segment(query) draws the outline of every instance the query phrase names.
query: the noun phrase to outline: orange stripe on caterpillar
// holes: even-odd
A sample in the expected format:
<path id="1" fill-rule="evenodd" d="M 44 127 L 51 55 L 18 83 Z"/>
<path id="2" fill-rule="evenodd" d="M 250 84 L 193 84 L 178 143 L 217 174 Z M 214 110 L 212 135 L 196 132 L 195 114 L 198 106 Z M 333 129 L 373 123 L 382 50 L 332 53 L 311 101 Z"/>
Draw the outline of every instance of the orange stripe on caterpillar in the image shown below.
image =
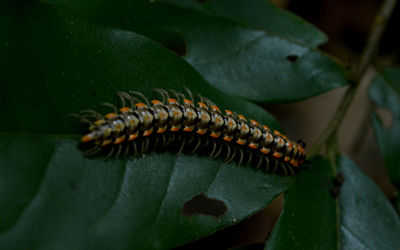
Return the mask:
<path id="1" fill-rule="evenodd" d="M 225 161 L 238 160 L 238 164 L 243 164 L 247 159 L 247 164 L 256 164 L 255 169 L 261 168 L 265 165 L 265 169 L 269 169 L 269 165 L 272 161 L 275 170 L 278 165 L 286 175 L 288 169 L 291 173 L 302 167 L 306 160 L 305 144 L 293 142 L 277 130 L 272 130 L 266 125 L 261 125 L 257 120 L 247 119 L 243 116 L 227 109 L 223 115 L 218 107 L 204 97 L 200 97 L 200 101 L 194 102 L 191 92 L 188 98 L 183 94 L 161 90 L 157 90 L 161 97 L 160 99 L 148 100 L 139 92 L 131 91 L 132 95 L 124 92 L 118 92 L 122 106 L 118 109 L 111 104 L 107 105 L 113 108 L 113 112 L 104 115 L 92 110 L 87 111 L 87 115 L 83 110 L 82 121 L 90 122 L 89 131 L 81 138 L 81 143 L 93 147 L 93 152 L 100 152 L 107 151 L 111 154 L 119 154 L 123 151 L 137 155 L 137 153 L 146 153 L 145 150 L 151 151 L 154 147 L 161 148 L 178 148 L 179 152 L 192 151 L 196 152 L 200 149 L 210 152 L 211 159 L 223 154 Z M 91 122 L 90 118 L 97 118 Z M 196 107 L 193 103 L 197 103 Z"/>

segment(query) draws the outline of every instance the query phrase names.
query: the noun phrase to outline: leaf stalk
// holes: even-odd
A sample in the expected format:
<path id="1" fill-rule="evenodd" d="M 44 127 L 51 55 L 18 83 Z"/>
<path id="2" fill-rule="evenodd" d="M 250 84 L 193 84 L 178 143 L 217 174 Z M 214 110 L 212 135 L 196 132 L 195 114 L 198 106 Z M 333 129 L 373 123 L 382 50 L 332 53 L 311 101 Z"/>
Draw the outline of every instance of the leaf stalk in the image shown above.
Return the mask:
<path id="1" fill-rule="evenodd" d="M 352 102 L 360 84 L 361 80 L 370 64 L 378 49 L 380 41 L 397 1 L 398 0 L 385 0 L 382 5 L 376 16 L 365 46 L 361 55 L 358 61 L 353 68 L 350 79 L 350 84 L 339 105 L 333 117 L 322 134 L 320 136 L 314 144 L 310 151 L 310 155 L 318 154 L 321 150 L 332 138 L 337 136 L 338 130 Z"/>

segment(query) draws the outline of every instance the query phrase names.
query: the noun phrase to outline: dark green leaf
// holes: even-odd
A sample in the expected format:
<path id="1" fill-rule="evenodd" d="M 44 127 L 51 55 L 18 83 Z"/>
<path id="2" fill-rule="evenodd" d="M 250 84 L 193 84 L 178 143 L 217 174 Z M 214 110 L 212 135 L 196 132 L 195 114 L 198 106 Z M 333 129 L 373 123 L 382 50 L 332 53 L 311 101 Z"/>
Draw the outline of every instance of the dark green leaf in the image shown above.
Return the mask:
<path id="1" fill-rule="evenodd" d="M 290 178 L 285 178 L 275 175 L 266 175 L 248 168 L 238 168 L 204 158 L 183 155 L 179 157 L 167 153 L 155 154 L 130 161 L 86 160 L 76 148 L 77 141 L 68 139 L 60 139 L 53 136 L 12 134 L 0 136 L 1 189 L 0 208 L 1 229 L 0 242 L 0 249 L 167 249 L 199 238 L 236 222 L 256 212 L 267 204 L 289 184 Z M 202 215 L 196 215 L 189 218 L 181 213 L 183 204 L 194 196 L 203 192 L 209 197 L 224 202 L 227 207 L 226 213 L 218 218 Z"/>
<path id="2" fill-rule="evenodd" d="M 311 158 L 312 164 L 311 169 L 307 172 L 302 173 L 285 196 L 284 208 L 280 218 L 272 233 L 265 249 L 400 249 L 398 238 L 400 234 L 400 221 L 395 211 L 384 195 L 371 179 L 367 177 L 346 157 L 340 156 L 337 160 L 337 170 L 343 177 L 344 182 L 341 186 L 337 182 L 336 186 L 332 174 L 332 167 L 328 161 L 320 157 Z M 335 194 L 339 195 L 336 199 Z"/>
<path id="3" fill-rule="evenodd" d="M 335 199 L 330 196 L 329 189 L 331 184 L 332 178 L 331 170 L 328 162 L 321 157 L 315 157 L 311 159 L 312 163 L 310 169 L 299 174 L 294 183 L 293 188 L 289 189 L 285 195 L 284 207 L 280 217 L 272 232 L 267 244 L 266 249 L 336 249 L 337 236 L 336 229 L 336 222 Z"/>
<path id="4" fill-rule="evenodd" d="M 204 1 L 203 5 L 197 1 L 185 0 L 187 1 L 177 0 L 160 0 L 158 2 L 169 3 L 195 10 L 207 12 L 216 16 L 220 16 L 237 22 L 255 29 L 264 30 L 274 34 L 292 39 L 310 46 L 315 47 L 324 43 L 327 41 L 326 35 L 321 31 L 297 16 L 287 11 L 275 7 L 271 2 L 263 0 L 250 0 L 246 1 L 238 0 L 220 0 Z"/>
<path id="5" fill-rule="evenodd" d="M 88 18 L 96 22 L 141 33 L 177 50 L 181 53 L 186 52 L 184 58 L 191 64 L 216 88 L 227 93 L 260 102 L 284 102 L 300 100 L 319 94 L 346 84 L 346 72 L 344 68 L 332 59 L 317 50 L 314 46 L 325 40 L 323 34 L 299 18 L 278 9 L 265 1 L 258 0 L 246 1 L 237 0 L 233 1 L 224 0 L 207 2 L 203 5 L 193 0 L 185 1 L 152 2 L 147 0 L 125 1 L 110 1 L 104 0 L 99 2 L 63 0 L 46 0 L 46 2 L 61 4 L 68 6 L 81 12 Z M 173 42 L 174 39 L 181 42 Z"/>
<path id="6" fill-rule="evenodd" d="M 375 134 L 377 139 L 380 150 L 384 158 L 384 162 L 392 182 L 397 188 L 400 188 L 400 107 L 400 69 L 388 68 L 381 71 L 375 78 L 370 86 L 369 93 L 370 98 L 376 105 L 389 114 L 387 127 L 382 122 L 375 111 L 371 112 L 371 116 Z"/>
<path id="7" fill-rule="evenodd" d="M 84 158 L 81 151 L 77 149 L 79 129 L 76 120 L 68 117 L 68 113 L 76 113 L 83 109 L 96 108 L 99 103 L 112 101 L 117 90 L 138 90 L 151 97 L 151 90 L 157 87 L 182 91 L 184 86 L 213 100 L 223 108 L 228 107 L 278 129 L 277 123 L 269 114 L 251 103 L 221 93 L 214 89 L 182 59 L 155 43 L 134 33 L 87 23 L 65 9 L 44 4 L 9 1 L 0 8 L 0 82 L 0 111 L 6 122 L 0 123 L 0 249 L 119 249 L 170 248 L 191 241 L 238 222 L 263 208 L 290 185 L 292 179 L 247 168 L 238 168 L 233 164 L 228 165 L 219 160 L 211 160 L 206 157 L 183 155 L 177 157 L 169 153 L 153 153 L 145 157 L 131 160 L 122 159 L 111 161 Z M 219 218 L 203 215 L 195 215 L 189 218 L 182 214 L 183 204 L 194 196 L 205 192 L 207 197 L 223 201 L 228 210 Z"/>

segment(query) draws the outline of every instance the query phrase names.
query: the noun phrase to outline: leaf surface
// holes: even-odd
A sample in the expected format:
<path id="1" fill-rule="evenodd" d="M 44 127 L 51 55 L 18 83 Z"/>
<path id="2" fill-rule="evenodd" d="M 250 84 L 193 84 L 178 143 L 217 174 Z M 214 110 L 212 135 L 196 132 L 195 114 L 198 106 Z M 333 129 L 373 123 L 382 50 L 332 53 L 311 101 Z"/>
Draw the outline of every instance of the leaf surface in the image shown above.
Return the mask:
<path id="1" fill-rule="evenodd" d="M 371 111 L 371 117 L 374 130 L 377 140 L 379 148 L 383 156 L 386 168 L 390 177 L 392 184 L 396 186 L 399 191 L 400 187 L 400 109 L 400 70 L 395 68 L 385 68 L 374 79 L 369 89 L 369 96 L 372 101 L 380 110 L 386 121 L 382 121 L 376 111 Z M 400 200 L 399 198 L 397 207 L 400 212 Z"/>
<path id="2" fill-rule="evenodd" d="M 322 157 L 318 156 L 311 159 L 312 165 L 309 171 L 302 173 L 285 196 L 284 208 L 280 218 L 277 223 L 267 244 L 265 249 L 400 249 L 398 238 L 400 234 L 400 220 L 390 203 L 381 191 L 371 179 L 363 174 L 348 158 L 340 155 L 337 159 L 337 170 L 343 177 L 343 184 L 335 186 L 330 163 Z M 339 190 L 339 196 L 331 195 Z"/>
<path id="3" fill-rule="evenodd" d="M 287 102 L 305 99 L 344 85 L 347 81 L 347 70 L 336 61 L 315 48 L 319 44 L 325 40 L 325 35 L 314 27 L 297 17 L 275 7 L 266 1 L 260 0 L 243 1 L 239 0 L 230 1 L 226 0 L 210 1 L 200 5 L 196 0 L 176 1 L 153 1 L 144 0 L 126 1 L 122 0 L 93 2 L 89 0 L 80 1 L 64 0 L 46 0 L 46 2 L 65 5 L 80 12 L 87 18 L 95 22 L 139 33 L 158 41 L 166 46 L 178 51 L 202 76 L 216 88 L 226 93 L 258 102 Z"/>
<path id="4" fill-rule="evenodd" d="M 160 45 L 144 37 L 131 32 L 86 22 L 65 8 L 39 3 L 25 3 L 10 1 L 0 9 L 0 65 L 1 70 L 0 113 L 8 120 L 0 124 L 0 249 L 158 249 L 171 248 L 194 240 L 236 223 L 264 208 L 278 195 L 290 186 L 292 178 L 262 172 L 197 155 L 175 155 L 168 153 L 153 153 L 142 158 L 110 160 L 85 158 L 77 147 L 80 135 L 87 129 L 67 114 L 91 108 L 105 112 L 109 110 L 99 108 L 99 104 L 105 102 L 118 103 L 114 92 L 134 90 L 139 91 L 151 98 L 153 88 L 174 89 L 181 92 L 186 87 L 211 99 L 223 108 L 229 108 L 276 128 L 280 126 L 273 117 L 255 105 L 220 92 L 211 86 L 186 62 Z M 188 217 L 182 213 L 183 203 L 202 193 L 210 198 L 220 200 L 227 208 L 226 212 L 218 218 L 201 214 Z"/>

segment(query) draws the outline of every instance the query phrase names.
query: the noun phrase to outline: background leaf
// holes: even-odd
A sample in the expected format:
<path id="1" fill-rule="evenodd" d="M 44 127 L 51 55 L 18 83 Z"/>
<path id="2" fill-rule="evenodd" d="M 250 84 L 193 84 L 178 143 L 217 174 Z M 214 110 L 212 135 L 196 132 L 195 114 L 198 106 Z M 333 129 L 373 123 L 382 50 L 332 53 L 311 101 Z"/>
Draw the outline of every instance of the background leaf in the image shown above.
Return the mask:
<path id="1" fill-rule="evenodd" d="M 398 238 L 400 231 L 400 221 L 395 211 L 382 192 L 371 179 L 367 177 L 347 158 L 340 155 L 337 160 L 337 171 L 343 175 L 344 182 L 341 187 L 335 186 L 331 171 L 332 167 L 328 161 L 320 157 L 311 158 L 312 165 L 309 171 L 302 173 L 285 196 L 284 208 L 280 218 L 277 223 L 265 249 L 399 249 L 400 245 Z M 335 199 L 332 193 L 339 189 L 339 196 Z"/>
<path id="2" fill-rule="evenodd" d="M 184 58 L 195 68 L 216 88 L 224 92 L 258 102 L 284 102 L 300 100 L 328 91 L 346 84 L 346 70 L 334 60 L 317 50 L 315 46 L 325 40 L 325 36 L 319 31 L 299 18 L 278 9 L 265 1 L 258 0 L 244 1 L 237 0 L 233 1 L 222 0 L 201 4 L 193 0 L 187 1 L 172 1 L 152 2 L 147 0 L 125 1 L 100 1 L 46 0 L 46 2 L 65 5 L 80 12 L 92 21 L 110 26 L 138 32 L 171 47 L 176 47 L 176 40 L 180 40 Z"/>
<path id="3" fill-rule="evenodd" d="M 204 3 L 199 3 L 198 1 L 186 0 L 159 0 L 155 2 L 169 3 L 187 8 L 205 12 L 226 18 L 256 29 L 268 31 L 277 35 L 285 37 L 308 45 L 312 47 L 316 47 L 326 42 L 327 38 L 325 34 L 306 21 L 288 11 L 275 7 L 271 2 L 262 0 L 251 0 L 246 2 L 239 0 L 224 0 L 204 1 Z"/>
<path id="4" fill-rule="evenodd" d="M 268 238 L 266 249 L 336 249 L 337 236 L 336 229 L 336 204 L 335 199 L 330 196 L 329 190 L 332 180 L 332 175 L 329 163 L 321 157 L 313 157 L 311 163 L 310 169 L 299 174 L 295 180 L 293 188 L 288 190 L 285 194 L 284 206 L 280 217 L 273 230 L 269 239 Z"/>
<path id="5" fill-rule="evenodd" d="M 116 90 L 137 90 L 150 97 L 152 88 L 158 87 L 182 91 L 184 86 L 211 99 L 223 108 L 227 107 L 279 129 L 277 122 L 267 113 L 255 105 L 219 92 L 213 88 L 189 65 L 177 56 L 155 43 L 134 33 L 87 23 L 66 9 L 38 3 L 23 3 L 11 1 L 2 4 L 4 8 L 0 8 L 0 64 L 1 68 L 0 113 L 8 120 L 0 125 L 0 249 L 93 249 L 170 248 L 210 234 L 217 230 L 236 223 L 262 209 L 291 184 L 292 179 L 247 168 L 238 168 L 233 164 L 227 165 L 220 161 L 198 156 L 182 155 L 178 157 L 168 153 L 154 153 L 143 158 L 111 161 L 84 158 L 81 151 L 77 149 L 78 135 L 83 128 L 78 126 L 76 120 L 68 117 L 68 113 L 76 113 L 83 109 L 94 108 L 101 102 L 111 101 Z M 181 214 L 184 202 L 201 193 L 225 203 L 227 211 L 219 218 L 203 215 L 196 215 L 189 218 Z"/>
<path id="6" fill-rule="evenodd" d="M 393 68 L 385 68 L 375 78 L 371 84 L 369 91 L 370 98 L 377 106 L 390 112 L 389 123 L 387 127 L 383 124 L 378 115 L 375 111 L 372 111 L 371 116 L 372 121 L 379 148 L 383 156 L 386 168 L 393 185 L 400 189 L 400 108 L 400 70 Z M 398 209 L 400 209 L 400 203 L 398 203 Z"/>

